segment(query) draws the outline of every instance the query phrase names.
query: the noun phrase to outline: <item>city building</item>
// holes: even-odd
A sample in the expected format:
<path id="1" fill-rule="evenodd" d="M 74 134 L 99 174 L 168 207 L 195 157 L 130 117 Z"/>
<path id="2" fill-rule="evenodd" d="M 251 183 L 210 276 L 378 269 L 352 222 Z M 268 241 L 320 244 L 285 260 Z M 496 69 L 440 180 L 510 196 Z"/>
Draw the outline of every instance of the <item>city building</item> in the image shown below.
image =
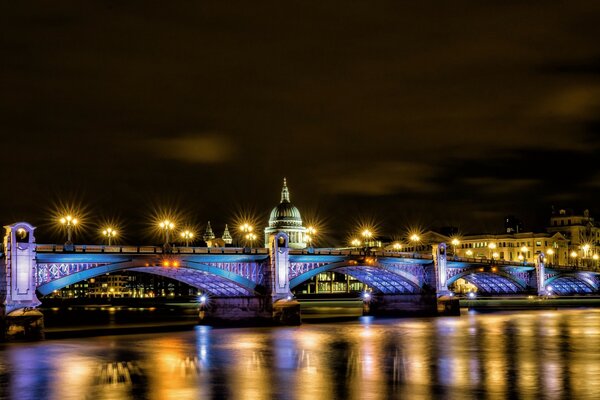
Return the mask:
<path id="1" fill-rule="evenodd" d="M 597 263 L 600 252 L 600 227 L 590 215 L 589 210 L 584 210 L 582 214 L 577 213 L 572 210 L 561 209 L 557 212 L 554 212 L 550 219 L 550 226 L 546 228 L 547 232 L 552 233 L 560 233 L 566 237 L 569 241 L 569 246 L 568 250 L 569 258 L 572 258 L 571 263 L 589 265 Z"/>
<path id="2" fill-rule="evenodd" d="M 132 293 L 132 289 L 130 283 L 131 279 L 131 275 L 111 274 L 106 274 L 88 280 L 88 288 L 86 297 L 95 298 L 107 298 L 111 297 L 114 298 L 131 297 Z"/>
<path id="3" fill-rule="evenodd" d="M 268 246 L 269 235 L 282 231 L 288 235 L 289 239 L 289 248 L 302 249 L 307 247 L 306 241 L 307 229 L 303 226 L 303 222 L 299 210 L 290 201 L 290 196 L 287 184 L 286 179 L 284 178 L 280 204 L 271 210 L 268 227 L 264 229 L 265 237 L 265 246 Z"/>
<path id="4" fill-rule="evenodd" d="M 470 235 L 452 238 L 448 238 L 446 242 L 449 247 L 449 254 L 455 254 L 460 257 L 491 259 L 534 263 L 537 255 L 543 252 L 549 265 L 557 264 L 568 265 L 569 259 L 569 243 L 567 238 L 560 233 L 542 233 L 525 232 L 521 233 L 510 233 L 495 235 L 490 234 Z"/>

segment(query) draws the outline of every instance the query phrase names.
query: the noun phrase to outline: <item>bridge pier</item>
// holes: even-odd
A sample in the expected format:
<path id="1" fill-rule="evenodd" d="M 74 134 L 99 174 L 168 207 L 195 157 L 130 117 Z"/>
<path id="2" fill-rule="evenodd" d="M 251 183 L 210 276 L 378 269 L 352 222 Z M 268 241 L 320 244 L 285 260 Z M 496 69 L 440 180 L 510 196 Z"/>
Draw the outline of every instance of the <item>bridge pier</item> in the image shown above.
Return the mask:
<path id="1" fill-rule="evenodd" d="M 35 256 L 35 248 L 34 227 L 27 223 L 22 222 L 4 227 L 6 231 L 3 244 L 4 252 L 0 267 L 0 301 L 1 305 L 0 316 L 0 336 L 4 338 L 20 338 L 27 339 L 40 337 L 43 333 L 43 315 L 34 308 L 41 304 L 36 295 L 36 278 L 37 266 Z"/>
<path id="2" fill-rule="evenodd" d="M 289 276 L 290 264 L 289 259 L 288 236 L 282 232 L 278 232 L 269 236 L 269 266 L 265 271 L 263 290 L 267 294 L 244 297 L 220 298 L 211 298 L 205 309 L 200 311 L 201 322 L 219 324 L 254 324 L 297 325 L 301 324 L 300 305 L 294 298 L 290 290 Z"/>
<path id="3" fill-rule="evenodd" d="M 273 303 L 270 296 L 253 297 L 211 298 L 206 306 L 201 307 L 199 318 L 201 324 L 222 325 L 300 325 L 300 312 L 299 303 L 295 300 L 280 300 Z"/>

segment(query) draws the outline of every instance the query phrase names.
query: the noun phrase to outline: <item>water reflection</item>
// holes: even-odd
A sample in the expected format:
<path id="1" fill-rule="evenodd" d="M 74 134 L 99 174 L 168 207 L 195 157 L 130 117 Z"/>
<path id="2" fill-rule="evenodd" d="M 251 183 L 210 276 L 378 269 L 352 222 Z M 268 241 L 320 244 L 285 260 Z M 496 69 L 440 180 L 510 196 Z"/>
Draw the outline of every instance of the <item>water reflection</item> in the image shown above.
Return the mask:
<path id="1" fill-rule="evenodd" d="M 213 398 L 255 399 L 279 398 L 288 399 L 342 398 L 347 399 L 431 398 L 490 399 L 521 398 L 600 398 L 600 310 L 574 310 L 569 311 L 477 315 L 470 314 L 457 318 L 386 320 L 365 319 L 355 323 L 325 324 L 282 328 L 214 329 L 199 326 L 192 332 L 79 339 L 4 345 L 0 348 L 0 398 L 112 399 L 133 398 L 164 399 Z"/>

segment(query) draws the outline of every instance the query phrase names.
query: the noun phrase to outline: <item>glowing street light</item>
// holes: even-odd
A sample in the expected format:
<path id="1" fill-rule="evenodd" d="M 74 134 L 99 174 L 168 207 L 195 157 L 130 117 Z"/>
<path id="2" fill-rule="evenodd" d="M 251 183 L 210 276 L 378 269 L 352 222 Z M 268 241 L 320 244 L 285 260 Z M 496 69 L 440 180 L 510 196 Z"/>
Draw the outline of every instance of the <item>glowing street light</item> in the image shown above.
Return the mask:
<path id="1" fill-rule="evenodd" d="M 583 258 L 588 258 L 588 253 L 590 249 L 590 245 L 586 243 L 580 248 L 583 250 L 584 254 Z"/>
<path id="2" fill-rule="evenodd" d="M 239 228 L 243 235 L 244 241 L 248 242 L 251 236 L 250 237 L 251 233 L 256 239 L 256 235 L 252 233 L 254 231 L 254 227 L 248 223 L 243 223 Z"/>
<path id="3" fill-rule="evenodd" d="M 456 256 L 456 251 L 457 247 L 460 243 L 460 240 L 457 238 L 453 238 L 451 241 L 451 243 L 453 247 L 453 255 Z"/>
<path id="4" fill-rule="evenodd" d="M 410 241 L 413 242 L 414 250 L 415 253 L 417 250 L 417 246 L 421 239 L 419 235 L 417 234 L 412 234 L 410 237 Z"/>
<path id="5" fill-rule="evenodd" d="M 314 239 L 317 233 L 317 229 L 312 226 L 309 226 L 307 229 L 306 241 L 308 245 L 308 247 L 312 247 Z"/>
<path id="6" fill-rule="evenodd" d="M 103 236 L 107 238 L 108 246 L 111 246 L 112 237 L 113 238 L 117 236 L 117 231 L 110 227 L 107 228 L 102 231 L 103 235 Z"/>
<path id="7" fill-rule="evenodd" d="M 67 240 L 65 244 L 66 245 L 72 245 L 72 232 L 74 228 L 78 223 L 78 219 L 71 216 L 72 215 L 68 215 L 60 219 L 60 223 L 66 228 L 67 232 Z"/>
<path id="8" fill-rule="evenodd" d="M 360 248 L 361 242 L 359 239 L 355 238 L 353 239 L 352 239 L 350 243 L 351 243 L 352 247 L 358 248 L 359 246 Z"/>
<path id="9" fill-rule="evenodd" d="M 570 254 L 571 258 L 572 258 L 575 265 L 577 264 L 577 257 L 578 255 L 576 251 L 572 251 Z"/>
<path id="10" fill-rule="evenodd" d="M 192 241 L 194 237 L 194 233 L 188 230 L 185 230 L 180 233 L 181 238 L 184 240 L 186 248 L 187 247 L 189 247 L 190 240 L 191 241 Z"/>
<path id="11" fill-rule="evenodd" d="M 393 245 L 393 249 L 398 252 L 401 250 L 402 246 L 399 242 L 395 242 Z"/>
<path id="12" fill-rule="evenodd" d="M 165 232 L 165 241 L 164 245 L 165 247 L 169 247 L 170 235 L 170 231 L 172 231 L 175 227 L 174 223 L 168 220 L 164 220 L 159 223 L 159 227 Z"/>
<path id="13" fill-rule="evenodd" d="M 466 251 L 466 255 L 469 257 L 473 256 L 473 251 L 469 249 L 469 250 Z"/>
<path id="14" fill-rule="evenodd" d="M 554 250 L 552 248 L 548 248 L 546 252 L 546 253 L 550 258 L 550 263 L 553 264 L 554 262 Z"/>
<path id="15" fill-rule="evenodd" d="M 365 243 L 365 246 L 368 246 L 368 241 L 373 237 L 373 233 L 369 229 L 365 229 L 361 234 L 364 239 Z"/>
<path id="16" fill-rule="evenodd" d="M 253 242 L 257 239 L 257 235 L 253 233 L 249 233 L 247 234 L 246 234 L 245 238 L 250 247 L 252 248 Z"/>

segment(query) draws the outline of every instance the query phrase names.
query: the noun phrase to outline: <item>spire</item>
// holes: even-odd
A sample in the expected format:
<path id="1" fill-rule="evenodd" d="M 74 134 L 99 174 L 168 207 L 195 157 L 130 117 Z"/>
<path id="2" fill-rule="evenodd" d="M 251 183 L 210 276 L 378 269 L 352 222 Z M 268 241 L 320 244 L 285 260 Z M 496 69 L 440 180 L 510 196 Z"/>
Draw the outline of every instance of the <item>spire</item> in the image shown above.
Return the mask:
<path id="1" fill-rule="evenodd" d="M 286 178 L 284 178 L 283 181 L 283 186 L 281 196 L 281 203 L 287 202 L 288 203 L 290 202 L 289 191 L 288 191 Z"/>
<path id="2" fill-rule="evenodd" d="M 203 236 L 203 240 L 206 242 L 209 242 L 207 241 L 211 240 L 215 239 L 215 236 L 212 230 L 211 223 L 210 225 L 210 221 L 209 220 L 205 231 L 205 232 Z"/>
<path id="3" fill-rule="evenodd" d="M 223 241 L 227 244 L 232 244 L 233 240 L 231 235 L 230 234 L 228 229 L 228 225 L 226 223 L 224 232 L 222 236 Z"/>

